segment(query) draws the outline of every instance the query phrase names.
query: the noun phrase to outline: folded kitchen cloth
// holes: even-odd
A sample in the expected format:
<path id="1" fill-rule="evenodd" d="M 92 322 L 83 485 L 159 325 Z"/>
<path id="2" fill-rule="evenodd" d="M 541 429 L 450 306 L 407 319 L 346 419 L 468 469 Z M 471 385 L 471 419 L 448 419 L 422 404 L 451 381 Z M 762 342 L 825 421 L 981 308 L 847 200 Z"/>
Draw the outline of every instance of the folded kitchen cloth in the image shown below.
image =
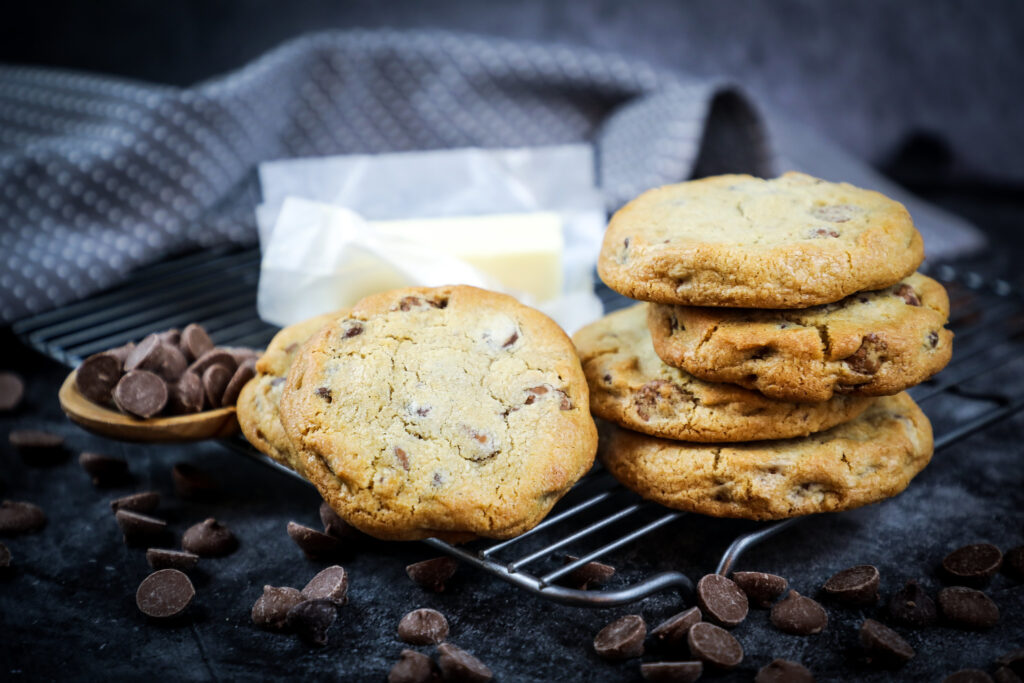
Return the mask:
<path id="1" fill-rule="evenodd" d="M 190 248 L 257 241 L 253 209 L 259 202 L 255 168 L 260 161 L 288 157 L 463 147 L 519 147 L 590 141 L 596 146 L 599 182 L 610 211 L 644 189 L 701 174 L 734 171 L 769 176 L 790 168 L 886 190 L 905 202 L 919 223 L 932 258 L 965 253 L 984 245 L 980 234 L 964 222 L 897 191 L 867 167 L 812 136 L 794 134 L 790 123 L 767 121 L 737 86 L 717 80 L 688 78 L 610 53 L 439 32 L 354 31 L 312 34 L 287 43 L 235 72 L 183 89 L 50 69 L 0 66 L 0 324 L 63 304 L 114 284 L 132 268 Z"/>

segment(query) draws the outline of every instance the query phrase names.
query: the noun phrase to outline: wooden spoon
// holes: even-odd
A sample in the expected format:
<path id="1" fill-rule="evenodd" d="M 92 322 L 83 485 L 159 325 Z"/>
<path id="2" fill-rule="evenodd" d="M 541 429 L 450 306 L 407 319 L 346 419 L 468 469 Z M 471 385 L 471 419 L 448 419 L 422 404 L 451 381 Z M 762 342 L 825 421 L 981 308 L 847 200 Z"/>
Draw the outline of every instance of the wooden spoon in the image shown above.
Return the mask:
<path id="1" fill-rule="evenodd" d="M 183 442 L 230 436 L 239 430 L 235 405 L 186 415 L 139 419 L 97 404 L 87 399 L 78 391 L 75 381 L 76 371 L 72 371 L 61 386 L 58 396 L 62 409 L 71 420 L 91 432 L 119 440 L 149 442 Z"/>

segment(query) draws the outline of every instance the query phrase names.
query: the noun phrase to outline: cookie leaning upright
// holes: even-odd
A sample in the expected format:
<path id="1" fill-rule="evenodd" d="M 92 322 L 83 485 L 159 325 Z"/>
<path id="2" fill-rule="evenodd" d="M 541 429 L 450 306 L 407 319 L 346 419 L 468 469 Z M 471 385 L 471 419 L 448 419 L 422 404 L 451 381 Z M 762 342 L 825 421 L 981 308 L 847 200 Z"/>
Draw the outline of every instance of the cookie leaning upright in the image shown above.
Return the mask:
<path id="1" fill-rule="evenodd" d="M 510 297 L 466 286 L 401 289 L 363 299 L 350 313 L 327 324 L 295 357 L 281 400 L 281 414 L 285 432 L 302 459 L 303 472 L 344 520 L 369 534 L 386 539 L 512 537 L 538 524 L 558 499 L 591 467 L 596 452 L 597 430 L 590 415 L 587 384 L 570 340 L 552 320 Z"/>
<path id="2" fill-rule="evenodd" d="M 598 264 L 600 278 L 613 289 L 634 299 L 670 304 L 760 308 L 800 308 L 834 302 L 856 292 L 888 287 L 914 272 L 923 259 L 923 243 L 904 206 L 878 193 L 793 172 L 767 181 L 744 175 L 718 176 L 649 190 L 618 211 L 613 217 L 606 232 Z"/>

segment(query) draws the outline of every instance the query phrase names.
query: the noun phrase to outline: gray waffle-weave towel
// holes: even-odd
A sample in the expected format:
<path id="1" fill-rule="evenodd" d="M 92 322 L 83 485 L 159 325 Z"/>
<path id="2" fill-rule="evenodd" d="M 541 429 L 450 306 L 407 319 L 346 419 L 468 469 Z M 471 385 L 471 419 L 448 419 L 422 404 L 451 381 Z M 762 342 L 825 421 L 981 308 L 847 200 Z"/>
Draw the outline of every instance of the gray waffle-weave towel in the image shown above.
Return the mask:
<path id="1" fill-rule="evenodd" d="M 879 189 L 905 202 L 924 234 L 930 257 L 943 257 L 976 249 L 984 242 L 978 232 L 960 220 L 906 196 L 863 165 L 784 121 L 766 118 L 737 87 L 727 83 L 689 78 L 608 53 L 437 32 L 356 31 L 315 34 L 291 41 L 236 72 L 184 89 L 50 69 L 0 67 L 0 323 L 66 303 L 116 283 L 131 268 L 189 248 L 256 241 L 253 207 L 259 201 L 254 169 L 259 161 L 286 157 L 476 146 L 511 147 L 590 141 L 596 146 L 600 181 L 610 211 L 646 188 L 703 174 L 733 171 L 769 176 L 790 168 Z"/>

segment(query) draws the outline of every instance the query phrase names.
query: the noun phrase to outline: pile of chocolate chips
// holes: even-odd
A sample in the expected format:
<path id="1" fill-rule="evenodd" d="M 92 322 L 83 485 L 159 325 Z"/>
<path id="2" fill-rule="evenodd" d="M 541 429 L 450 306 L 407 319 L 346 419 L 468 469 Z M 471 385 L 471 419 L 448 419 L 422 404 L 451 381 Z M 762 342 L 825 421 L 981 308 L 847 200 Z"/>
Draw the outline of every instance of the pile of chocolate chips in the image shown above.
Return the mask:
<path id="1" fill-rule="evenodd" d="M 255 374 L 255 365 L 260 352 L 246 348 L 216 347 L 204 329 L 196 324 L 190 324 L 181 331 L 174 329 L 150 334 L 137 345 L 133 343 L 89 356 L 79 367 L 76 376 L 76 386 L 80 393 L 92 402 L 105 406 L 113 405 L 124 413 L 143 419 L 163 414 L 185 414 L 234 405 L 242 388 Z"/>

